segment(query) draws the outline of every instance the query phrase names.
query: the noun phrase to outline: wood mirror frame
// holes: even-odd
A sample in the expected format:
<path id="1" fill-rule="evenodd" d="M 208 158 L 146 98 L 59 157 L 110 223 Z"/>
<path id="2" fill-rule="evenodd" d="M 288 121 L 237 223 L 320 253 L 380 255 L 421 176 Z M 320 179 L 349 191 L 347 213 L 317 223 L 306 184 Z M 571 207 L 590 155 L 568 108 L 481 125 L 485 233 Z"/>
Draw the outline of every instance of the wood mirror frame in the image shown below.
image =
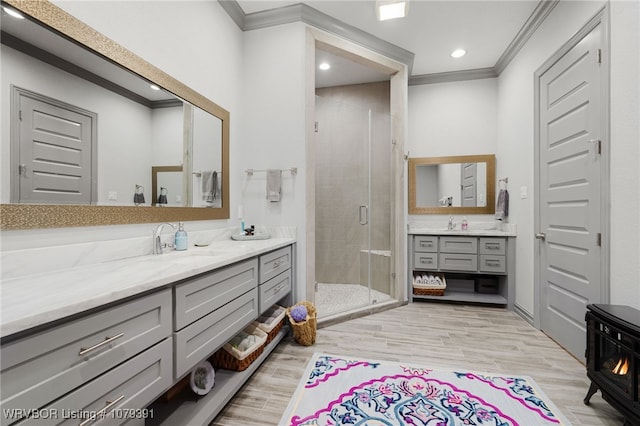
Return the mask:
<path id="1" fill-rule="evenodd" d="M 7 4 L 36 21 L 93 52 L 154 83 L 178 97 L 208 112 L 222 121 L 222 208 L 163 207 L 157 208 L 142 206 L 53 205 L 37 204 L 0 204 L 0 229 L 5 230 L 111 225 L 184 221 L 225 219 L 229 219 L 229 140 L 230 118 L 229 112 L 195 91 L 144 60 L 53 4 L 45 0 L 2 0 Z"/>
<path id="2" fill-rule="evenodd" d="M 409 166 L 408 175 L 408 196 L 409 204 L 408 209 L 410 214 L 420 215 L 421 214 L 495 214 L 495 155 L 471 155 L 469 156 L 456 156 L 434 157 L 409 158 L 408 162 Z M 486 206 L 480 207 L 417 206 L 416 199 L 416 168 L 421 165 L 428 165 L 449 164 L 451 163 L 486 163 Z"/>

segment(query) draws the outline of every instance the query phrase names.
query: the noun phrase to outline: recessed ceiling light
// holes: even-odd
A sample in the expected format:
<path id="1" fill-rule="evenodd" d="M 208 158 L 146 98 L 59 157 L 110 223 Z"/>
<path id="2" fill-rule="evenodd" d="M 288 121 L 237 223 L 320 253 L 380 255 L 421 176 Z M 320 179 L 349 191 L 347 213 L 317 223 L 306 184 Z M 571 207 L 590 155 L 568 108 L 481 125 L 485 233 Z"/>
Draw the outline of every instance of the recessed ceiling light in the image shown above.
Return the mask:
<path id="1" fill-rule="evenodd" d="M 462 49 L 456 49 L 451 53 L 451 57 L 456 58 L 460 58 L 467 54 L 466 50 Z"/>
<path id="2" fill-rule="evenodd" d="M 19 19 L 24 19 L 24 16 L 15 10 L 7 7 L 6 6 L 2 6 L 3 10 L 10 16 Z"/>
<path id="3" fill-rule="evenodd" d="M 400 1 L 378 0 L 376 5 L 376 9 L 378 20 L 382 21 L 392 19 L 405 17 L 407 12 L 408 5 L 406 1 Z"/>
<path id="4" fill-rule="evenodd" d="M 329 63 L 324 62 L 319 65 L 319 69 L 324 71 L 325 70 L 329 70 L 331 67 Z"/>
<path id="5" fill-rule="evenodd" d="M 151 83 L 150 88 L 154 90 L 158 91 L 161 89 L 156 85 L 152 84 Z"/>

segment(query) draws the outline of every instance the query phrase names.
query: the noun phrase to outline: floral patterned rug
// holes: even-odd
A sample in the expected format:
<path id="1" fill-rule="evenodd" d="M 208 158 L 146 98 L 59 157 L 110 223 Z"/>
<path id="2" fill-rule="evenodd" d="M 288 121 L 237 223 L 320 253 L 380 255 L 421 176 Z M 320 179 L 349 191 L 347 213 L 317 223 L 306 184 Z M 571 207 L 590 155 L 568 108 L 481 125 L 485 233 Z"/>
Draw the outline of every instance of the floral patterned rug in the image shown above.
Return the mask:
<path id="1" fill-rule="evenodd" d="M 361 360 L 316 353 L 312 358 L 302 379 L 279 425 L 301 426 L 318 425 L 322 426 L 347 425 L 385 426 L 400 425 L 443 426 L 466 425 L 516 426 L 571 425 L 529 377 L 500 376 L 466 371 L 439 371 L 407 364 L 384 361 Z"/>

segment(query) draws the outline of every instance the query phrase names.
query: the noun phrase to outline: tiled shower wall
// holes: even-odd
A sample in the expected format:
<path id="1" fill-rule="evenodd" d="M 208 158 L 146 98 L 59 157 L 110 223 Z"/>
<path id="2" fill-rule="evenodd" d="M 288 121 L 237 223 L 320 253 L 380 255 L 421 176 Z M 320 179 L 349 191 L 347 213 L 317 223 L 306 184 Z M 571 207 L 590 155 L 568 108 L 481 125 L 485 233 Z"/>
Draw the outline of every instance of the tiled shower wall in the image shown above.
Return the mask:
<path id="1" fill-rule="evenodd" d="M 318 124 L 316 155 L 316 281 L 323 283 L 340 283 L 355 284 L 361 282 L 361 251 L 367 248 L 367 227 L 359 224 L 359 204 L 369 204 L 370 218 L 372 233 L 372 250 L 390 250 L 390 221 L 391 213 L 390 188 L 391 182 L 390 171 L 391 151 L 389 110 L 390 98 L 390 86 L 387 82 L 316 89 L 316 113 Z M 372 201 L 367 201 L 368 156 L 366 152 L 369 133 L 368 109 L 372 109 Z"/>

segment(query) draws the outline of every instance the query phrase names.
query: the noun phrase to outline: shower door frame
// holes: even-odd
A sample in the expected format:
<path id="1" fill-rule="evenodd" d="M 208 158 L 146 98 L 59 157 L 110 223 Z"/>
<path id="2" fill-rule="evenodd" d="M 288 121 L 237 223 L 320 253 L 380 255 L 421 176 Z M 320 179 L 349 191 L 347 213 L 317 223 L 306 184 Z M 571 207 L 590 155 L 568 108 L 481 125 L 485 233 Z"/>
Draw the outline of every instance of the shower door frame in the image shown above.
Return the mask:
<path id="1" fill-rule="evenodd" d="M 392 146 L 391 151 L 391 251 L 392 297 L 397 300 L 398 304 L 407 303 L 407 289 L 405 284 L 407 275 L 407 241 L 406 224 L 407 210 L 406 163 L 407 155 L 404 150 L 407 125 L 408 81 L 408 66 L 336 36 L 309 26 L 306 29 L 305 54 L 306 93 L 305 98 L 306 112 L 306 172 L 305 191 L 307 198 L 304 237 L 306 258 L 304 275 L 306 282 L 303 292 L 307 300 L 314 301 L 316 280 L 315 267 L 315 178 L 316 174 L 315 159 L 316 154 L 315 137 L 315 48 L 320 47 L 365 65 L 385 72 L 390 75 L 390 106 Z"/>

